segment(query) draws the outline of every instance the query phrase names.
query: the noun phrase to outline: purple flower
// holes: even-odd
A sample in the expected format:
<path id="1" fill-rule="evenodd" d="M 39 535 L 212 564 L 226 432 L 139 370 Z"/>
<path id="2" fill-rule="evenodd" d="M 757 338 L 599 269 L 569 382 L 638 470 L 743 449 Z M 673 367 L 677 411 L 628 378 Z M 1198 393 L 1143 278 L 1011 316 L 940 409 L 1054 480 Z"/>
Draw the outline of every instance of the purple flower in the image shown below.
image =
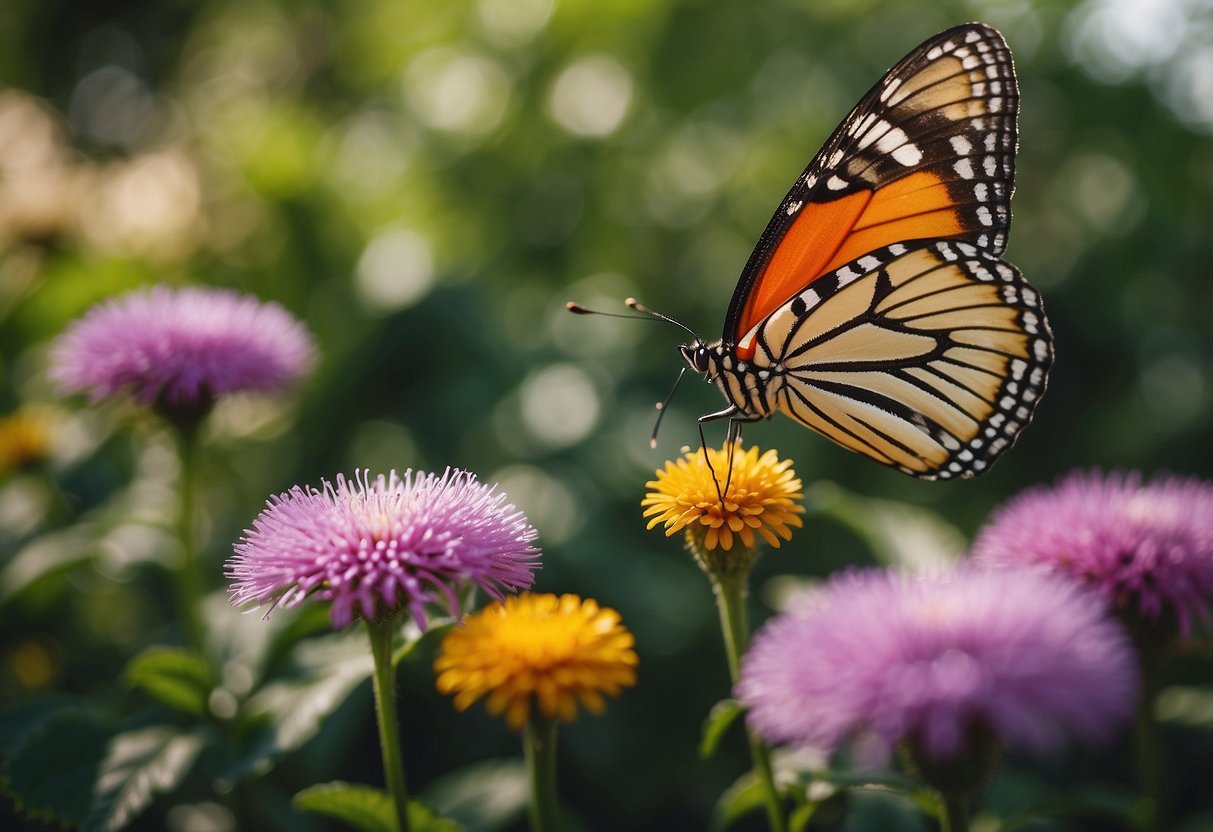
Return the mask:
<path id="1" fill-rule="evenodd" d="M 314 344 L 305 326 L 280 306 L 234 291 L 195 287 L 175 289 L 163 286 L 138 291 L 98 304 L 67 328 L 53 347 L 51 375 L 64 393 L 86 392 L 93 403 L 126 391 L 141 403 L 171 409 L 207 409 L 218 396 L 237 391 L 274 391 L 284 388 L 308 369 L 314 358 Z"/>
<path id="2" fill-rule="evenodd" d="M 457 591 L 462 583 L 472 581 L 494 598 L 531 585 L 541 551 L 530 545 L 537 533 L 504 495 L 467 472 L 449 469 L 441 476 L 406 470 L 402 478 L 394 471 L 373 480 L 364 471 L 352 481 L 338 474 L 335 486 L 323 480 L 323 489 L 293 487 L 290 492 L 272 498 L 235 547 L 225 569 L 232 581 L 232 603 L 271 602 L 271 608 L 296 605 L 311 595 L 330 601 L 333 626 L 342 628 L 359 615 L 370 618 L 406 607 L 419 627 L 426 628 L 425 605 L 441 595 L 455 614 L 460 613 Z"/>
<path id="3" fill-rule="evenodd" d="M 1114 610 L 1153 620 L 1173 616 L 1183 635 L 1189 634 L 1194 618 L 1208 618 L 1213 600 L 1213 483 L 1167 475 L 1143 484 L 1139 472 L 1105 474 L 1095 471 L 1070 473 L 1053 487 L 1037 486 L 1019 494 L 994 512 L 992 521 L 979 533 L 972 552 L 979 561 L 998 566 L 1034 564 L 1069 575 L 1095 588 Z"/>
<path id="4" fill-rule="evenodd" d="M 834 577 L 802 610 L 775 618 L 759 632 L 743 663 L 738 695 L 750 709 L 750 723 L 765 739 L 832 749 L 850 737 L 868 764 L 883 764 L 893 746 L 906 740 L 916 757 L 942 762 L 974 755 L 968 744 L 973 737 L 988 737 L 1003 745 L 1036 750 L 1048 749 L 1067 735 L 1088 739 L 1104 739 L 1131 710 L 1136 689 L 1135 662 L 1127 636 L 1096 599 L 1071 582 L 1034 570 L 980 571 L 969 566 L 945 576 L 915 578 L 876 570 L 850 572 Z"/>

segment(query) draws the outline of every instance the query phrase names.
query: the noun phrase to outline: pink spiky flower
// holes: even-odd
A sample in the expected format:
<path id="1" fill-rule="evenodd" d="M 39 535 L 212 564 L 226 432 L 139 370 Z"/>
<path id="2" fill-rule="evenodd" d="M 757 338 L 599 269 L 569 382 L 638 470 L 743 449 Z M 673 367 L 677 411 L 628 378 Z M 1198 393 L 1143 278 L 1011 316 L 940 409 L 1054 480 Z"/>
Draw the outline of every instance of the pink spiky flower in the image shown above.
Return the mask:
<path id="1" fill-rule="evenodd" d="M 868 763 L 882 764 L 894 747 L 905 743 L 913 758 L 939 769 L 955 762 L 989 761 L 989 750 L 1007 746 L 1036 750 L 1049 749 L 1067 737 L 1095 740 L 1107 738 L 1132 711 L 1137 684 L 1135 660 L 1127 634 L 1107 615 L 1098 599 L 1071 581 L 1036 570 L 981 570 L 968 566 L 946 575 L 919 578 L 877 570 L 847 572 L 832 578 L 804 609 L 775 618 L 758 633 L 744 660 L 737 695 L 750 710 L 750 722 L 765 739 L 832 750 L 847 739 L 857 740 Z"/>
<path id="2" fill-rule="evenodd" d="M 996 509 L 989 524 L 979 532 L 972 551 L 976 560 L 992 566 L 1036 565 L 1069 576 L 1094 588 L 1116 612 L 1147 621 L 1170 620 L 1184 636 L 1190 633 L 1194 621 L 1208 619 L 1213 608 L 1213 483 L 1179 476 L 1160 476 L 1143 483 L 1140 473 L 1091 471 L 1070 473 L 1053 486 L 1041 485 L 1024 491 Z"/>
<path id="3" fill-rule="evenodd" d="M 332 602 L 330 614 L 335 627 L 345 627 L 357 617 L 377 618 L 404 608 L 423 630 L 427 625 L 426 605 L 442 598 L 454 615 L 461 614 L 457 590 L 467 582 L 474 583 L 495 599 L 531 585 L 541 552 L 531 545 L 538 533 L 495 486 L 481 483 L 470 472 L 448 469 L 443 475 L 408 471 L 399 477 L 394 470 L 373 480 L 364 471 L 352 481 L 338 474 L 335 485 L 324 480 L 322 489 L 296 487 L 272 499 L 237 544 L 225 570 L 232 582 L 232 603 L 269 603 L 271 608 L 296 605 L 310 596 Z"/>
<path id="4" fill-rule="evenodd" d="M 63 393 L 85 393 L 93 403 L 127 393 L 140 403 L 170 412 L 205 412 L 218 397 L 238 391 L 275 392 L 288 386 L 309 369 L 316 354 L 313 339 L 303 324 L 279 305 L 234 291 L 200 287 L 175 288 L 161 286 L 132 292 L 98 304 L 69 326 L 52 348 L 50 374 Z"/>

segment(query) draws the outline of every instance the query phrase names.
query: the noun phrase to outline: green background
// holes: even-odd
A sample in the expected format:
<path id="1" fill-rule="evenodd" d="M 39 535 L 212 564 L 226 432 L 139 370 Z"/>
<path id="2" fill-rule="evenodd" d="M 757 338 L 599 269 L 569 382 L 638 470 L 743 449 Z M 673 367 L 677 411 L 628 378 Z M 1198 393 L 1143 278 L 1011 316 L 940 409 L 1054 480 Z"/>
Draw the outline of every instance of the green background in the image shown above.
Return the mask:
<path id="1" fill-rule="evenodd" d="M 5 0 L 0 14 L 0 413 L 58 400 L 45 375 L 48 341 L 95 301 L 146 283 L 229 285 L 279 302 L 308 322 L 322 358 L 294 401 L 229 401 L 210 423 L 204 499 L 211 584 L 221 588 L 220 564 L 270 494 L 358 469 L 465 467 L 502 486 L 538 529 L 545 555 L 537 589 L 585 594 L 619 610 L 639 641 L 639 683 L 601 717 L 584 717 L 561 734 L 561 790 L 590 829 L 701 829 L 716 797 L 745 767 L 740 736 L 706 763 L 693 753 L 702 719 L 728 686 L 708 584 L 676 541 L 645 530 L 638 505 L 653 470 L 697 439 L 694 417 L 721 407 L 716 390 L 687 382 L 667 414 L 657 452 L 647 446 L 655 410 L 680 366 L 673 327 L 567 315 L 566 299 L 613 311 L 629 294 L 715 339 L 737 276 L 775 204 L 849 107 L 903 54 L 936 31 L 976 18 L 1000 27 L 1014 51 L 1023 96 L 1014 219 L 1007 255 L 1042 293 L 1056 339 L 1056 365 L 1033 424 L 987 476 L 959 483 L 921 483 L 866 461 L 781 418 L 746 428 L 746 439 L 792 458 L 808 492 L 808 521 L 791 544 L 763 559 L 755 576 L 754 617 L 769 616 L 781 574 L 816 576 L 876 558 L 870 538 L 894 501 L 919 507 L 969 538 L 997 503 L 1029 485 L 1089 466 L 1213 474 L 1213 84 L 1213 5 L 1202 0 L 1051 2 L 676 2 L 668 0 L 455 0 L 451 2 L 72 2 Z M 156 521 L 169 515 L 175 467 L 164 435 L 120 407 L 86 409 L 69 402 L 50 414 L 51 460 L 45 468 L 1 481 L 0 695 L 6 702 L 53 690 L 111 697 L 119 667 L 142 647 L 174 638 Z M 518 739 L 478 707 L 460 716 L 434 691 L 427 657 L 405 664 L 405 766 L 416 789 L 469 761 L 518 755 Z M 380 780 L 370 695 L 362 688 L 320 734 L 265 781 L 266 823 L 295 829 L 305 822 L 275 802 L 320 779 Z M 1131 769 L 1082 755 L 1050 778 L 1093 776 L 1126 783 Z M 142 821 L 156 829 L 167 803 Z"/>

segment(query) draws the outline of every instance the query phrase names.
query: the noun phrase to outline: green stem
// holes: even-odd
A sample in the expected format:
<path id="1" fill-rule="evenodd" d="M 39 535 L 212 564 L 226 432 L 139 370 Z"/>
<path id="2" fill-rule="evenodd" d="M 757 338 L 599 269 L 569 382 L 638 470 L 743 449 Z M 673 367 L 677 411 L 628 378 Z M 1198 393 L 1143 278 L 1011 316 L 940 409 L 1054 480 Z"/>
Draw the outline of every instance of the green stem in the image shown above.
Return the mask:
<path id="1" fill-rule="evenodd" d="M 712 579 L 720 617 L 731 681 L 735 687 L 740 677 L 740 658 L 748 644 L 748 628 L 745 604 L 747 573 L 734 574 L 713 574 Z M 782 803 L 774 778 L 769 749 L 755 733 L 747 728 L 746 732 L 755 771 L 763 790 L 765 806 L 772 832 L 785 832 L 786 828 Z"/>
<path id="2" fill-rule="evenodd" d="M 941 832 L 968 832 L 969 827 L 968 818 L 968 797 L 966 793 L 958 791 L 941 793 L 941 797 L 943 804 L 943 815 L 941 819 Z"/>
<path id="3" fill-rule="evenodd" d="M 393 800 L 399 832 L 409 832 L 408 811 L 408 800 L 399 735 L 395 685 L 395 673 L 392 661 L 392 637 L 394 630 L 392 617 L 382 621 L 365 619 L 374 660 L 373 684 L 380 743 L 387 789 Z"/>
<path id="4" fill-rule="evenodd" d="M 556 796 L 556 736 L 557 720 L 545 717 L 533 711 L 527 723 L 524 740 L 524 750 L 527 767 L 530 775 L 530 801 L 529 812 L 531 832 L 555 832 L 559 829 Z"/>
<path id="5" fill-rule="evenodd" d="M 1162 768 L 1163 761 L 1159 728 L 1154 712 L 1155 702 L 1158 689 L 1158 662 L 1143 649 L 1140 660 L 1141 687 L 1136 717 L 1136 735 L 1140 785 L 1141 792 L 1145 798 L 1145 814 L 1143 828 L 1147 832 L 1162 832 L 1165 826 L 1162 802 L 1163 781 Z"/>
<path id="6" fill-rule="evenodd" d="M 176 572 L 178 599 L 185 638 L 188 645 L 199 651 L 203 651 L 204 631 L 201 619 L 201 606 L 203 591 L 203 582 L 198 561 L 197 544 L 196 512 L 199 447 L 197 429 L 177 429 L 176 433 L 180 462 L 180 473 L 178 487 L 178 509 L 176 529 L 180 544 L 182 561 Z"/>

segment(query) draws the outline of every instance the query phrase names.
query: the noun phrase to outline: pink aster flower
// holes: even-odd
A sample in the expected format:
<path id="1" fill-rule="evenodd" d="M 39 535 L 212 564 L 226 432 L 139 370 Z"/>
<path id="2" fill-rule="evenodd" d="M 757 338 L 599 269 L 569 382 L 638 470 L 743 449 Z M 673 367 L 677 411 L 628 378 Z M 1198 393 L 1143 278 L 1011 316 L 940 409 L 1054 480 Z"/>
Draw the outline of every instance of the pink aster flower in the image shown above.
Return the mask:
<path id="1" fill-rule="evenodd" d="M 804 609 L 775 618 L 759 632 L 744 659 L 738 692 L 754 728 L 768 740 L 832 749 L 853 738 L 869 764 L 883 764 L 893 746 L 905 742 L 914 758 L 944 764 L 953 759 L 989 758 L 973 751 L 974 742 L 1043 751 L 1067 736 L 1098 740 L 1107 737 L 1132 710 L 1136 686 L 1134 654 L 1118 622 L 1107 618 L 1100 601 L 1072 583 L 1035 570 L 980 571 L 967 566 L 947 576 L 915 578 L 876 570 L 848 572 L 831 579 Z"/>
<path id="2" fill-rule="evenodd" d="M 1073 577 L 1095 588 L 1116 611 L 1152 620 L 1171 618 L 1187 636 L 1194 619 L 1208 619 L 1213 601 L 1213 483 L 1175 476 L 1160 476 L 1144 484 L 1139 472 L 1103 474 L 1095 470 L 1069 474 L 1052 487 L 1039 485 L 1016 496 L 994 512 L 991 522 L 979 533 L 972 552 L 979 561 L 995 566 L 1038 565 Z"/>
<path id="3" fill-rule="evenodd" d="M 402 478 L 392 471 L 373 480 L 363 471 L 353 482 L 338 474 L 335 485 L 323 480 L 323 490 L 296 487 L 272 499 L 237 544 L 225 570 L 232 582 L 232 603 L 270 602 L 270 608 L 296 605 L 311 595 L 332 602 L 331 617 L 334 627 L 343 627 L 359 616 L 370 619 L 405 607 L 422 630 L 426 627 L 425 605 L 442 597 L 455 614 L 461 614 L 456 590 L 468 580 L 495 598 L 531 585 L 541 551 L 530 545 L 538 533 L 495 486 L 485 485 L 468 472 L 449 469 L 441 476 L 406 470 Z"/>
<path id="4" fill-rule="evenodd" d="M 174 288 L 162 286 L 136 291 L 98 304 L 68 327 L 53 346 L 51 375 L 64 393 L 87 393 L 93 403 L 126 392 L 143 404 L 175 410 L 206 410 L 219 396 L 238 391 L 276 391 L 289 385 L 309 368 L 314 358 L 314 342 L 304 325 L 276 303 L 264 303 L 255 297 L 233 291 L 200 287 Z"/>

